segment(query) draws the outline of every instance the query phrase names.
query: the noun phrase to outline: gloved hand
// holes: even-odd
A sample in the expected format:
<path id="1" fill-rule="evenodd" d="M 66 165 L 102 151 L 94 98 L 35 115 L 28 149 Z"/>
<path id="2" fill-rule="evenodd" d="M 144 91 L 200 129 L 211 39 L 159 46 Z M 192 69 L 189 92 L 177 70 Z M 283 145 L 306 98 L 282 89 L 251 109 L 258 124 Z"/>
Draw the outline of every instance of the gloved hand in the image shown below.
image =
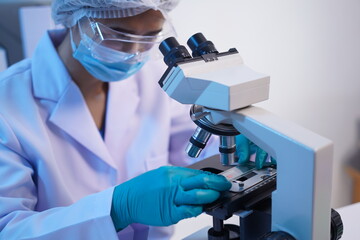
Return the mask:
<path id="1" fill-rule="evenodd" d="M 248 162 L 252 154 L 256 153 L 255 161 L 255 165 L 257 169 L 261 169 L 264 165 L 268 156 L 268 154 L 248 139 L 242 134 L 236 136 L 236 154 L 239 158 L 239 164 L 243 164 Z M 270 156 L 271 164 L 276 164 L 276 160 Z"/>
<path id="2" fill-rule="evenodd" d="M 203 171 L 179 167 L 175 167 L 165 166 L 145 173 L 134 178 L 115 187 L 113 195 L 111 214 L 112 219 L 117 230 L 122 229 L 132 223 L 138 223 L 156 226 L 168 226 L 174 224 L 183 219 L 193 217 L 199 215 L 203 210 L 202 205 L 215 201 L 220 195 L 220 191 L 224 191 L 230 189 L 231 183 L 222 176 Z"/>

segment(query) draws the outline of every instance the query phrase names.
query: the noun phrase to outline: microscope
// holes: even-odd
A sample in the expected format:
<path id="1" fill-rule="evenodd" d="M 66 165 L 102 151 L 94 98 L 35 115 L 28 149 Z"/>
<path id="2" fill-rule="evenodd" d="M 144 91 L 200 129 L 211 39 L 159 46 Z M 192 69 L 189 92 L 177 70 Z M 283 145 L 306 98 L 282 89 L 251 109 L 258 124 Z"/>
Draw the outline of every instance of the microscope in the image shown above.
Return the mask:
<path id="1" fill-rule="evenodd" d="M 340 215 L 330 207 L 332 175 L 333 145 L 331 141 L 289 121 L 281 118 L 261 108 L 251 105 L 269 99 L 270 76 L 257 72 L 246 66 L 237 50 L 232 48 L 225 52 L 218 52 L 213 43 L 205 38 L 202 33 L 196 33 L 187 40 L 191 53 L 173 37 L 167 38 L 160 44 L 159 48 L 168 67 L 159 82 L 162 89 L 172 98 L 183 104 L 191 104 L 190 117 L 198 127 L 190 139 L 186 151 L 190 157 L 198 157 L 212 134 L 220 137 L 219 155 L 199 162 L 189 167 L 224 175 L 232 183 L 232 187 L 213 203 L 205 206 L 205 212 L 213 217 L 213 226 L 208 232 L 208 240 L 240 239 L 245 240 L 261 239 L 304 240 L 336 240 L 341 238 L 343 228 Z M 252 163 L 245 165 L 237 164 L 235 136 L 242 134 L 278 161 L 276 165 L 267 164 L 263 169 L 256 169 Z M 223 224 L 232 215 L 239 216 L 239 226 Z"/>

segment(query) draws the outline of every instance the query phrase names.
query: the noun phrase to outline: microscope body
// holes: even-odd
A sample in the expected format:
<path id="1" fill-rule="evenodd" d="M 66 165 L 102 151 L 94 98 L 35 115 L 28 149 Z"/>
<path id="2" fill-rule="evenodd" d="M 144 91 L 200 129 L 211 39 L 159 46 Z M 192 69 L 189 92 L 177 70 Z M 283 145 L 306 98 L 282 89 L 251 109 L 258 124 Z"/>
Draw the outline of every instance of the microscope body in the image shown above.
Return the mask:
<path id="1" fill-rule="evenodd" d="M 264 150 L 277 161 L 276 189 L 271 195 L 271 231 L 280 231 L 288 233 L 296 239 L 300 240 L 321 239 L 330 239 L 331 189 L 332 177 L 333 145 L 331 141 L 291 122 L 277 116 L 266 110 L 251 105 L 269 98 L 269 76 L 256 72 L 245 66 L 238 52 L 234 48 L 224 53 L 219 53 L 211 43 L 198 33 L 188 40 L 188 44 L 193 51 L 192 56 L 180 45 L 172 39 L 167 42 L 163 42 L 160 48 L 169 67 L 159 82 L 160 85 L 168 95 L 183 104 L 193 104 L 200 107 L 201 111 L 194 111 L 190 113 L 191 117 L 198 126 L 213 134 L 222 135 L 233 138 L 239 133 L 243 134 L 251 141 Z M 200 149 L 205 147 L 206 141 L 189 140 L 195 148 Z M 224 155 L 233 153 L 233 140 L 226 138 L 231 143 L 229 148 L 223 150 Z M 208 124 L 198 123 L 199 119 Z M 210 127 L 215 125 L 215 131 Z M 216 134 L 223 129 L 222 133 Z"/>
<path id="2" fill-rule="evenodd" d="M 213 121 L 231 123 L 240 132 L 277 160 L 277 170 L 276 189 L 272 194 L 272 209 L 271 213 L 272 219 L 272 231 L 283 231 L 289 233 L 296 239 L 330 239 L 330 208 L 332 173 L 333 146 L 330 141 L 295 124 L 278 117 L 267 111 L 254 106 L 232 112 L 213 111 L 211 115 Z"/>
<path id="3" fill-rule="evenodd" d="M 177 65 L 169 69 L 169 73 L 163 75 L 160 84 L 165 92 L 172 98 L 184 104 L 193 104 L 215 109 L 227 111 L 231 111 L 245 107 L 251 104 L 266 100 L 269 96 L 269 84 L 270 80 L 269 76 L 256 72 L 245 66 L 239 53 L 235 49 L 231 49 L 224 54 L 209 54 L 183 62 L 178 62 Z M 227 77 L 230 73 L 237 81 Z"/>

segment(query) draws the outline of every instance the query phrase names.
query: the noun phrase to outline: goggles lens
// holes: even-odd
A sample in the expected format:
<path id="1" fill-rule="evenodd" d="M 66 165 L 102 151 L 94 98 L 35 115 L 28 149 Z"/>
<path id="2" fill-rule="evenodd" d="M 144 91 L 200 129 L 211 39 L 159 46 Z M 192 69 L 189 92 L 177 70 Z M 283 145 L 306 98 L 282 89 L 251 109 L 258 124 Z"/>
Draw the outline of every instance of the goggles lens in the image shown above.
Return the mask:
<path id="1" fill-rule="evenodd" d="M 100 23 L 89 17 L 85 17 L 79 20 L 78 25 L 81 37 L 87 47 L 91 50 L 93 57 L 97 58 L 97 59 L 109 62 L 123 61 L 130 62 L 138 62 L 149 56 L 152 48 L 166 38 L 172 36 L 177 36 L 171 24 L 168 20 L 165 20 L 162 31 L 154 35 L 148 35 L 148 36 L 132 34 L 115 30 L 109 27 L 104 24 Z"/>

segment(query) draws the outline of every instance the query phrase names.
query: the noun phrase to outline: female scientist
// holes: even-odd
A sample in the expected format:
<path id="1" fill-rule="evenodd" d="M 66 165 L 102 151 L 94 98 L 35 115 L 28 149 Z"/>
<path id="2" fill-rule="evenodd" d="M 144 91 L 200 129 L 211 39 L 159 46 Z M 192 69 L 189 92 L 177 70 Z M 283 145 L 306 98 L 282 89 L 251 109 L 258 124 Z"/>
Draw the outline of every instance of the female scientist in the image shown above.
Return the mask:
<path id="1" fill-rule="evenodd" d="M 157 84 L 166 65 L 160 61 L 152 60 L 155 45 L 174 32 L 165 14 L 176 6 L 178 0 L 55 0 L 52 5 L 52 13 L 55 23 L 64 25 L 65 29 L 48 31 L 40 41 L 32 58 L 23 60 L 0 74 L 0 239 L 107 239 L 167 239 L 171 233 L 171 228 L 165 227 L 176 223 L 182 219 L 197 216 L 202 212 L 202 205 L 216 200 L 221 192 L 230 188 L 230 183 L 221 176 L 185 168 L 172 166 L 160 167 L 166 165 L 184 166 L 193 162 L 185 156 L 185 146 L 195 127 L 188 115 L 188 108 L 171 100 Z"/>

